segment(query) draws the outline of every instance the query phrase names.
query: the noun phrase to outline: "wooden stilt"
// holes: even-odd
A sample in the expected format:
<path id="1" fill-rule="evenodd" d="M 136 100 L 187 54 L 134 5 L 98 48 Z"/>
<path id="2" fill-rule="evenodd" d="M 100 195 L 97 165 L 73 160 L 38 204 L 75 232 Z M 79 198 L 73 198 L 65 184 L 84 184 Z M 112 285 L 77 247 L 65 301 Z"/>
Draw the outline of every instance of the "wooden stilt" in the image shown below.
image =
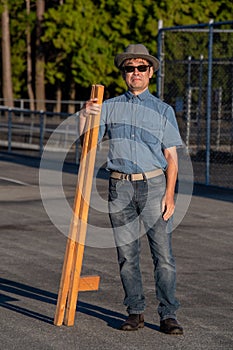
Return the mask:
<path id="1" fill-rule="evenodd" d="M 73 214 L 70 226 L 69 236 L 68 236 L 64 261 L 58 296 L 57 305 L 54 321 L 55 325 L 60 326 L 64 322 L 65 325 L 70 326 L 74 324 L 75 314 L 78 296 L 78 291 L 91 290 L 97 290 L 99 285 L 99 276 L 80 277 L 81 273 L 85 242 L 87 226 L 88 215 L 95 161 L 100 119 L 100 115 L 95 116 L 89 116 L 87 122 L 87 129 L 85 134 L 77 183 L 74 203 Z M 99 104 L 102 104 L 104 88 L 102 85 L 92 85 L 91 98 L 97 98 Z"/>

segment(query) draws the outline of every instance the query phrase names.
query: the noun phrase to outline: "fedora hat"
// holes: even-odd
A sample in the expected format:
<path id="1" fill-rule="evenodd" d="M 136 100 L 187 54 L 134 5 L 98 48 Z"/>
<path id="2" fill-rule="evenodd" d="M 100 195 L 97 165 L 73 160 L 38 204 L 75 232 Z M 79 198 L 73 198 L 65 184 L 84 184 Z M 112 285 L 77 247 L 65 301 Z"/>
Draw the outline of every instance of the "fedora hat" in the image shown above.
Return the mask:
<path id="1" fill-rule="evenodd" d="M 124 52 L 116 55 L 114 61 L 115 64 L 117 68 L 120 68 L 125 60 L 127 59 L 138 58 L 146 59 L 148 61 L 153 65 L 154 71 L 157 71 L 159 68 L 159 60 L 153 56 L 149 54 L 149 52 L 146 47 L 142 44 L 131 44 L 126 48 Z"/>

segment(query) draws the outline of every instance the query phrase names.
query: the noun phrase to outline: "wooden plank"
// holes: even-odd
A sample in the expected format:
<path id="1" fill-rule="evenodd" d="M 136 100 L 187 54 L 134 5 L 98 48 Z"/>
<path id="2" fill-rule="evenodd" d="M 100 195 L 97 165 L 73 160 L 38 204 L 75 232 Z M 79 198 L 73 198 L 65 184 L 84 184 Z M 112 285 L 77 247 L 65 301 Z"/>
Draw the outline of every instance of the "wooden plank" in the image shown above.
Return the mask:
<path id="1" fill-rule="evenodd" d="M 94 170 L 95 159 L 98 140 L 98 136 L 100 120 L 100 113 L 99 115 L 91 116 L 90 135 L 88 147 L 88 151 L 86 155 L 85 163 L 86 165 L 84 170 L 85 174 L 85 179 L 82 190 L 81 203 L 79 209 L 79 220 L 77 229 L 77 237 L 75 245 L 74 254 L 74 265 L 72 271 L 70 286 L 67 302 L 65 315 L 64 324 L 71 327 L 74 323 L 77 302 L 78 296 L 79 281 L 81 272 L 85 241 L 86 235 L 89 205 L 91 193 Z M 103 98 L 104 87 L 100 85 L 95 85 L 95 89 L 92 92 L 92 96 L 97 98 L 100 105 Z"/>
<path id="2" fill-rule="evenodd" d="M 62 273 L 58 295 L 57 305 L 55 314 L 54 323 L 55 325 L 60 326 L 62 325 L 64 318 L 67 299 L 70 283 L 73 265 L 73 261 L 75 244 L 78 222 L 77 217 L 79 213 L 81 202 L 81 191 L 78 189 L 83 187 L 85 171 L 86 161 L 81 161 L 82 166 L 79 170 L 78 179 L 76 187 L 76 192 L 75 197 L 72 217 L 70 225 L 69 235 L 68 236 L 65 254 Z M 83 159 L 85 160 L 87 154 L 90 135 L 90 124 L 91 120 L 89 116 L 87 123 L 87 131 L 84 137 L 84 143 L 81 156 L 81 160 Z"/>
<path id="3" fill-rule="evenodd" d="M 62 273 L 58 295 L 56 310 L 54 320 L 54 325 L 59 326 L 61 326 L 63 322 L 64 317 L 67 298 L 69 287 L 71 271 L 73 264 L 73 256 L 75 244 L 75 241 L 74 241 L 69 238 L 68 237 L 66 248 L 64 260 Z"/>
<path id="4" fill-rule="evenodd" d="M 88 291 L 95 291 L 99 289 L 100 277 L 98 276 L 81 276 L 79 281 L 79 285 L 78 290 L 79 292 Z"/>
<path id="5" fill-rule="evenodd" d="M 87 128 L 85 133 L 77 184 L 72 216 L 63 267 L 59 290 L 56 311 L 54 320 L 54 324 L 58 326 L 62 325 L 66 311 L 65 324 L 70 325 L 74 324 L 74 319 L 77 301 L 77 296 L 80 282 L 80 276 L 82 264 L 84 249 L 89 203 L 93 177 L 96 148 L 98 137 L 100 115 L 94 117 L 90 115 L 87 119 Z M 91 98 L 98 97 L 98 103 L 102 103 L 104 86 L 99 85 L 93 85 L 92 87 Z M 93 130 L 95 130 L 94 135 L 94 143 L 93 140 Z M 94 153 L 91 151 L 94 147 Z"/>

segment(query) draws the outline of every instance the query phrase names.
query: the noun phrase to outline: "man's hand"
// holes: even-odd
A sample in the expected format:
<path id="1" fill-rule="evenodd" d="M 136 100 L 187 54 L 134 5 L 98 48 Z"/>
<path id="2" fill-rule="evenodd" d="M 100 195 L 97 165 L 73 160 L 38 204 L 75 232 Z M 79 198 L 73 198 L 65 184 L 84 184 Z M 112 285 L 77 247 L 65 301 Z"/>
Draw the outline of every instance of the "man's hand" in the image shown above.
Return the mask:
<path id="1" fill-rule="evenodd" d="M 174 200 L 174 196 L 169 196 L 165 194 L 162 201 L 162 214 L 163 218 L 165 221 L 169 220 L 170 217 L 174 214 L 175 206 Z"/>
<path id="2" fill-rule="evenodd" d="M 85 102 L 84 106 L 82 108 L 79 113 L 79 119 L 80 121 L 79 126 L 79 130 L 81 136 L 83 134 L 85 129 L 86 119 L 89 115 L 98 115 L 101 111 L 101 105 L 97 103 L 98 98 L 94 98 Z"/>
<path id="3" fill-rule="evenodd" d="M 86 101 L 86 102 L 80 111 L 80 116 L 85 118 L 90 115 L 98 115 L 101 111 L 101 105 L 97 103 L 98 99 L 96 98 Z"/>

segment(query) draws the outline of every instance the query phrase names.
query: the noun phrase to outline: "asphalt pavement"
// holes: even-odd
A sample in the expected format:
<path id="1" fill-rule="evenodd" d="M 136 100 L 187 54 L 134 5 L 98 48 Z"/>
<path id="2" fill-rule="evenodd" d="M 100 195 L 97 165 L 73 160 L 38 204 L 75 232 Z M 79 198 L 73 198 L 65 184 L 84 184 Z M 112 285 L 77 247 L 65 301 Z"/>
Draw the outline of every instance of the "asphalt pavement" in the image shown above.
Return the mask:
<path id="1" fill-rule="evenodd" d="M 146 237 L 142 237 L 141 263 L 147 307 L 145 314 L 145 327 L 135 332 L 123 332 L 118 329 L 127 316 L 123 302 L 123 293 L 118 272 L 115 248 L 97 232 L 105 231 L 110 233 L 108 217 L 105 213 L 101 214 L 94 208 L 90 213 L 91 225 L 97 227 L 95 240 L 90 239 L 85 248 L 82 275 L 97 275 L 101 277 L 99 291 L 79 292 L 74 326 L 55 326 L 53 322 L 67 238 L 65 232 L 67 224 L 61 229 L 51 221 L 49 209 L 45 209 L 41 198 L 39 173 L 40 159 L 7 154 L 0 152 L 0 208 L 1 212 L 0 229 L 1 238 L 0 243 L 1 270 L 0 283 L 0 349 L 5 350 L 113 350 L 117 349 L 128 350 L 168 350 L 172 349 L 183 350 L 233 350 L 233 229 L 233 191 L 196 185 L 187 211 L 173 233 L 173 248 L 177 266 L 177 296 L 181 303 L 181 307 L 178 313 L 178 319 L 184 328 L 184 336 L 169 336 L 159 332 L 159 319 L 157 313 L 157 302 L 154 291 L 153 268 Z M 72 206 L 77 178 L 77 170 L 75 165 L 66 164 L 63 168 L 62 181 L 67 202 Z M 107 179 L 104 172 L 97 177 L 96 186 L 101 198 L 105 201 L 107 192 Z M 58 198 L 59 194 L 55 190 L 49 194 Z"/>

